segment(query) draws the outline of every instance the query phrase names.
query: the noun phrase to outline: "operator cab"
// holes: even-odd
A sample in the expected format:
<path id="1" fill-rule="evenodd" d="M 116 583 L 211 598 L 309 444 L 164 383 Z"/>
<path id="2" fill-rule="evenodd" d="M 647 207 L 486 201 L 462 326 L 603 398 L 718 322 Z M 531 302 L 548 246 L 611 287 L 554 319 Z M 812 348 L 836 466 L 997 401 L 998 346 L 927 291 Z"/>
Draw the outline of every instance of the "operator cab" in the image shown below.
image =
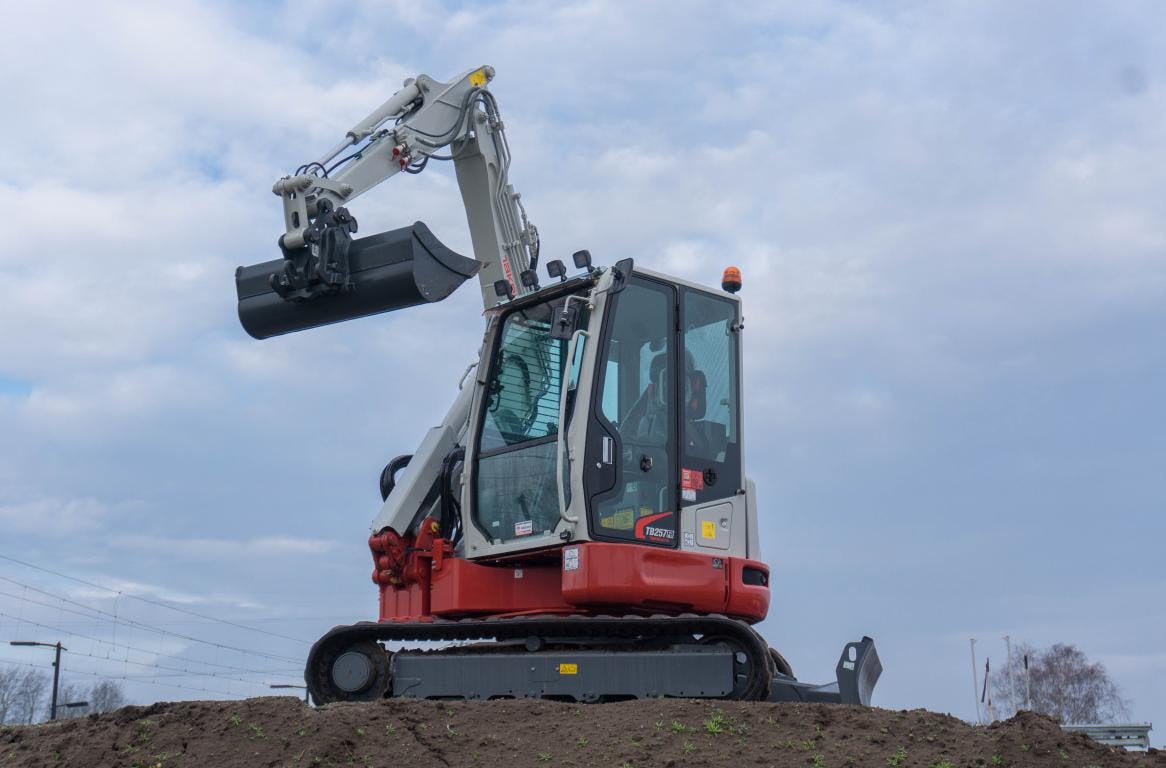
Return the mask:
<path id="1" fill-rule="evenodd" d="M 479 386 L 484 388 L 472 415 L 467 454 L 478 457 L 470 463 L 462 501 L 469 511 L 465 554 L 469 559 L 547 550 L 573 540 L 607 541 L 744 556 L 749 555 L 748 501 L 741 463 L 740 302 L 736 296 L 633 267 L 629 260 L 613 268 L 551 286 L 499 307 L 492 318 Z M 569 328 L 559 321 L 570 316 Z"/>

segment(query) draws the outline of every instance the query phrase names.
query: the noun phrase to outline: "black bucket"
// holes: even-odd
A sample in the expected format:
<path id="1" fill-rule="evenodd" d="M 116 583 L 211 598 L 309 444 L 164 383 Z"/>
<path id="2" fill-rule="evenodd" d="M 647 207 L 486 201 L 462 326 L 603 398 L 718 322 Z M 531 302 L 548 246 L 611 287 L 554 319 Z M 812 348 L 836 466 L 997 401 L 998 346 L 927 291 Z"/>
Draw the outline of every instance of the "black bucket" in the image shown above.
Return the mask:
<path id="1" fill-rule="evenodd" d="M 480 269 L 480 264 L 449 249 L 440 242 L 422 221 L 411 226 L 353 240 L 348 251 L 350 285 L 348 289 L 302 301 L 285 300 L 272 286 L 272 277 L 283 273 L 285 260 L 279 259 L 236 269 L 236 279 L 239 317 L 244 329 L 254 338 L 261 339 L 370 315 L 443 300 Z"/>

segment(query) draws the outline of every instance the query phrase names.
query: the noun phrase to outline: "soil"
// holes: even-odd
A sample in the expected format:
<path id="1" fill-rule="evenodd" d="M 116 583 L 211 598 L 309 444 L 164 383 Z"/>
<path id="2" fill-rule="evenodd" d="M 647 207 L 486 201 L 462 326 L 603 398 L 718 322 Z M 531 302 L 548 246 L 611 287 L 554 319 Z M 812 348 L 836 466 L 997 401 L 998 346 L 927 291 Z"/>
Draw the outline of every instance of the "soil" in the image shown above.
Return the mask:
<path id="1" fill-rule="evenodd" d="M 309 708 L 293 697 L 267 697 L 240 701 L 159 703 L 76 720 L 0 729 L 0 767 L 107 768 L 311 768 L 329 766 L 436 768 L 590 766 L 613 768 L 748 766 L 942 768 L 1010 766 L 1166 768 L 1166 751 L 1131 752 L 1105 747 L 1080 734 L 1065 733 L 1050 719 L 1029 713 L 986 727 L 973 727 L 953 717 L 922 710 L 898 711 L 823 705 L 657 700 L 578 706 L 544 701 L 442 702 L 399 700 Z"/>

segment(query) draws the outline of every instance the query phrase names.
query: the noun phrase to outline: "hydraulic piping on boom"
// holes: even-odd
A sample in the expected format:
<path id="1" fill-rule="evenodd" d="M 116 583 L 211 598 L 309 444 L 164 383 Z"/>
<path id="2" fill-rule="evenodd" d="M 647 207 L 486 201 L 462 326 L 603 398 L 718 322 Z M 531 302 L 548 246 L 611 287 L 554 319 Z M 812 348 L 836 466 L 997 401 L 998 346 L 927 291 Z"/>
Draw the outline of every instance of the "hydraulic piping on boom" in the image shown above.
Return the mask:
<path id="1" fill-rule="evenodd" d="M 278 239 L 283 258 L 237 271 L 240 322 L 252 336 L 262 338 L 443 299 L 475 273 L 479 276 L 484 308 L 496 305 L 503 282 L 510 296 L 521 296 L 536 289 L 539 237 L 509 179 L 510 151 L 496 100 L 486 86 L 495 75 L 492 67 L 482 66 L 445 83 L 421 74 L 353 127 L 335 147 L 275 182 L 272 190 L 282 201 L 285 231 Z M 397 173 L 418 174 L 432 161 L 453 161 L 469 225 L 474 259 L 465 258 L 444 247 L 423 223 L 355 240 L 357 221 L 345 205 Z M 327 302 L 311 301 L 326 296 Z"/>

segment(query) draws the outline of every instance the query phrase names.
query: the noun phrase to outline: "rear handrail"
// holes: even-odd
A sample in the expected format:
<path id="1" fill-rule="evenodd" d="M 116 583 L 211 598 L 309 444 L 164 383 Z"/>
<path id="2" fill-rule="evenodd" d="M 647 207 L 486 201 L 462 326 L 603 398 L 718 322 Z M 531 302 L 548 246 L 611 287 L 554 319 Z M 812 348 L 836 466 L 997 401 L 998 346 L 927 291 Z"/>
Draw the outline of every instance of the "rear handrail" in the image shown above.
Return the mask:
<path id="1" fill-rule="evenodd" d="M 556 464 L 555 468 L 560 517 L 564 521 L 571 524 L 575 524 L 579 521 L 577 516 L 569 515 L 567 511 L 565 485 L 563 475 L 563 462 L 566 448 L 567 420 L 566 410 L 568 390 L 568 380 L 577 349 L 579 337 L 587 338 L 589 334 L 584 330 L 578 329 L 572 335 L 568 344 L 561 382 L 558 417 L 559 421 L 558 433 L 556 437 Z M 570 473 L 570 458 L 568 455 L 567 470 L 568 478 Z"/>

